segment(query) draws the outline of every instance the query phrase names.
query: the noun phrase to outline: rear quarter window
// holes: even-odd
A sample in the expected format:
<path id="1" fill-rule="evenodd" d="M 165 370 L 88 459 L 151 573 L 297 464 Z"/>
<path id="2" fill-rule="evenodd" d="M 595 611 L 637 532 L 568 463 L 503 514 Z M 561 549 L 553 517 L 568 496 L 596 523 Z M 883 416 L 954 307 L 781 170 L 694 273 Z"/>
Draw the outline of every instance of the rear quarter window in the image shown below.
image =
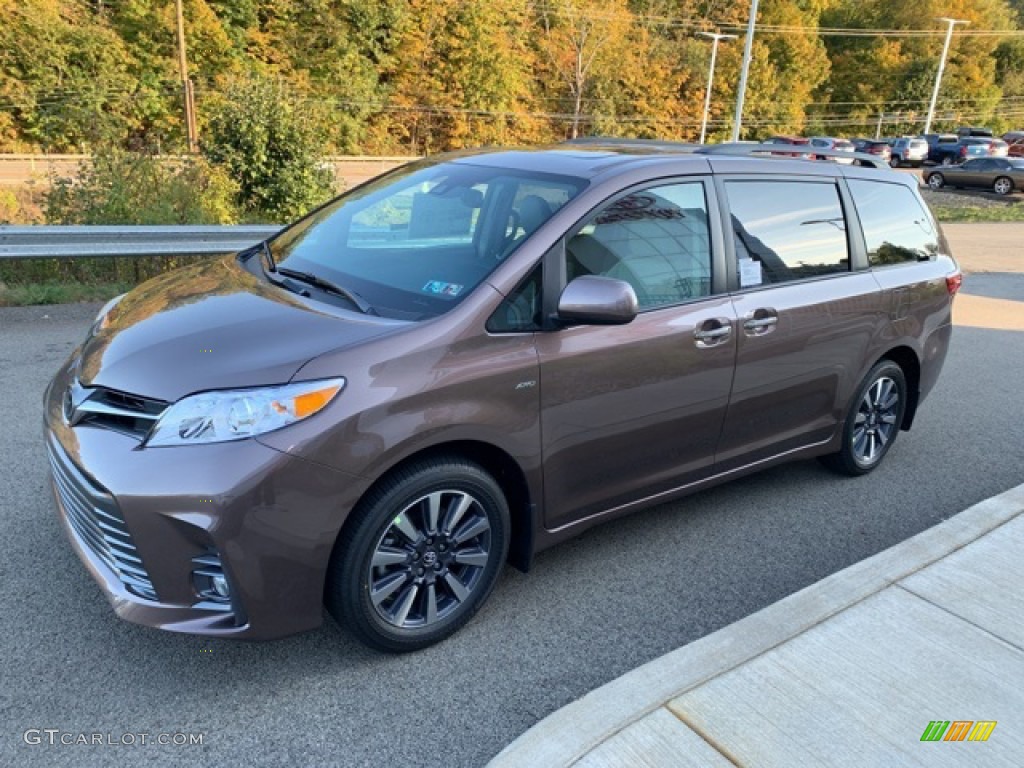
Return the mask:
<path id="1" fill-rule="evenodd" d="M 913 192 L 903 185 L 870 180 L 850 179 L 848 183 L 861 222 L 870 264 L 876 267 L 933 259 L 939 251 L 938 236 L 931 218 Z"/>

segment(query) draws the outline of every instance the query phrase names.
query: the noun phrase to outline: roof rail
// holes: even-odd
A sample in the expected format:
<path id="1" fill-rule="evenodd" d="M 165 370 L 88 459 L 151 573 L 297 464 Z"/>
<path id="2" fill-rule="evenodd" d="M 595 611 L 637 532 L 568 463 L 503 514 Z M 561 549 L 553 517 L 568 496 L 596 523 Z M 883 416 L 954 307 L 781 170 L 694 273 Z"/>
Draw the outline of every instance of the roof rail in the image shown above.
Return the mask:
<path id="1" fill-rule="evenodd" d="M 808 144 L 795 145 L 777 144 L 765 144 L 741 142 L 732 142 L 723 144 L 705 145 L 694 150 L 694 154 L 738 156 L 766 155 L 779 159 L 799 159 L 793 155 L 812 155 L 816 157 L 828 157 L 854 160 L 859 165 L 877 168 L 889 168 L 888 162 L 878 157 L 862 152 L 851 152 L 813 147 Z"/>
<path id="2" fill-rule="evenodd" d="M 587 146 L 587 145 L 633 147 L 669 151 L 694 151 L 700 148 L 700 144 L 658 139 L 645 139 L 614 137 L 591 136 L 565 140 L 559 144 L 564 145 Z"/>

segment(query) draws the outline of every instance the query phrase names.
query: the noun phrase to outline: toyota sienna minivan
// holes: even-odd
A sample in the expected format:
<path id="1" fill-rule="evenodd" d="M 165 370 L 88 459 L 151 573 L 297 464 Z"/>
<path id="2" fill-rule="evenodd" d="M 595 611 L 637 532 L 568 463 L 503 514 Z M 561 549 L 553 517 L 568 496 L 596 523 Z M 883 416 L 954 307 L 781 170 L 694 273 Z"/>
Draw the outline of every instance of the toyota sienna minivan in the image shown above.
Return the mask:
<path id="1" fill-rule="evenodd" d="M 414 651 L 448 636 L 469 620 L 489 595 L 506 561 L 526 571 L 534 554 L 603 521 L 786 461 L 818 457 L 840 472 L 859 476 L 877 467 L 934 386 L 947 352 L 959 270 L 913 179 L 884 169 L 754 155 L 756 146 L 724 151 L 611 141 L 539 149 L 471 152 L 414 162 L 344 194 L 253 249 L 158 276 L 106 305 L 45 393 L 45 436 L 60 518 L 77 553 L 123 619 L 165 629 L 221 637 L 273 638 L 317 627 L 326 609 L 362 641 L 386 651 Z"/>

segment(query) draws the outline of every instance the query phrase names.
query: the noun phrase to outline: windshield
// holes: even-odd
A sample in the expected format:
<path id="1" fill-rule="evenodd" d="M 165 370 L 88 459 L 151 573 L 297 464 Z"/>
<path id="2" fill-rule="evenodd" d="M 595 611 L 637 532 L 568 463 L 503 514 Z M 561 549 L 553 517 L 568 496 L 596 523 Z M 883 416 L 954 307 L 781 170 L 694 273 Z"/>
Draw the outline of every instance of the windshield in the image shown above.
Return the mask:
<path id="1" fill-rule="evenodd" d="M 415 320 L 441 315 L 462 300 L 526 239 L 587 185 L 583 179 L 477 165 L 464 161 L 439 163 L 421 161 L 404 167 L 335 200 L 281 233 L 269 244 L 277 265 L 313 273 L 359 295 L 382 316 Z"/>

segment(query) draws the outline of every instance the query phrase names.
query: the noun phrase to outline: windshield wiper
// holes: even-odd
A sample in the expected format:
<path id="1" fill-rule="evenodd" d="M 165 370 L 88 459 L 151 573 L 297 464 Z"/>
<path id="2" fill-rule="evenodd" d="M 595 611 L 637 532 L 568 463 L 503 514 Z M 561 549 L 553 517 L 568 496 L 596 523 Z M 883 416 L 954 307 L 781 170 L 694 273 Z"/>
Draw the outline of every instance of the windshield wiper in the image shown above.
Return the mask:
<path id="1" fill-rule="evenodd" d="M 276 263 L 270 248 L 268 240 L 261 243 L 262 252 L 267 266 L 267 271 L 272 272 L 276 272 L 277 270 Z"/>
<path id="2" fill-rule="evenodd" d="M 371 305 L 356 293 L 317 275 L 307 272 L 278 267 L 274 270 L 277 274 L 297 280 L 343 297 L 356 306 L 363 314 L 372 315 L 378 314 Z"/>

